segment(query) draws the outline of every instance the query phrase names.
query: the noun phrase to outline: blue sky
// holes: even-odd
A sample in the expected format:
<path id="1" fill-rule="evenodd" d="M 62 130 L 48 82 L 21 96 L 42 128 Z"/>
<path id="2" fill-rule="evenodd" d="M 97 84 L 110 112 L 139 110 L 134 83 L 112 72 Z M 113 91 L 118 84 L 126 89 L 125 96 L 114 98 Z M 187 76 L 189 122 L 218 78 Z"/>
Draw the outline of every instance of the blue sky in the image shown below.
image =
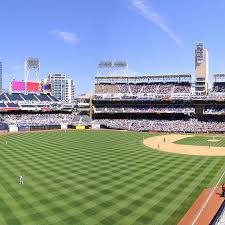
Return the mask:
<path id="1" fill-rule="evenodd" d="M 210 75 L 215 72 L 225 72 L 225 18 L 224 14 L 225 8 L 225 0 L 214 1 L 210 0 L 94 0 L 42 0 L 34 1 L 22 0 L 18 1 L 12 0 L 2 1 L 0 17 L 0 59 L 3 63 L 4 87 L 8 89 L 10 80 L 14 78 L 19 80 L 23 79 L 23 66 L 25 58 L 31 56 L 41 58 L 41 78 L 46 77 L 48 73 L 59 72 L 65 73 L 76 82 L 77 93 L 90 92 L 93 88 L 97 65 L 100 60 L 127 60 L 130 70 L 142 73 L 176 73 L 189 72 L 194 74 L 194 51 L 195 43 L 199 41 L 204 42 L 209 51 L 209 65 Z"/>

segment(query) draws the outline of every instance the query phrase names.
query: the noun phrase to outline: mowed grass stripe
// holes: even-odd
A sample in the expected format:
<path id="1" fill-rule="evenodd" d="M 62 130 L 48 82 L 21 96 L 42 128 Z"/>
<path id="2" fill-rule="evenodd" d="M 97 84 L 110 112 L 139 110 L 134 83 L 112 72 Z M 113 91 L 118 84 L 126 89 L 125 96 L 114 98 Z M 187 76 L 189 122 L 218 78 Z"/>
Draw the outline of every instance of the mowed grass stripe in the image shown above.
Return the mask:
<path id="1" fill-rule="evenodd" d="M 196 193 L 196 199 L 199 194 L 200 194 L 201 190 L 200 186 L 203 184 L 207 185 L 207 184 L 210 179 L 210 175 L 215 171 L 215 167 L 217 163 L 218 162 L 212 162 L 210 163 L 211 159 L 205 162 L 204 163 L 200 162 L 197 165 L 194 172 L 192 171 L 188 171 L 181 177 L 176 180 L 173 184 L 175 186 L 179 186 L 179 188 L 176 188 L 176 192 L 167 190 L 167 189 L 164 191 L 168 191 L 168 194 L 170 197 L 173 196 L 168 203 L 168 205 L 164 208 L 162 212 L 163 216 L 161 217 L 157 217 L 153 222 L 153 224 L 164 223 L 170 224 L 169 222 L 171 219 L 171 215 L 173 218 L 175 217 L 179 218 L 179 215 L 181 212 L 176 214 L 174 211 L 182 206 L 182 201 L 184 198 L 191 199 L 193 193 Z M 223 165 L 221 168 L 225 169 Z M 187 211 L 186 210 L 182 212 L 185 213 Z M 164 202 L 164 200 L 161 201 Z"/>
<path id="2" fill-rule="evenodd" d="M 13 221 L 9 221 L 6 217 L 1 216 L 2 224 L 13 224 L 34 225 L 51 224 L 114 225 L 133 224 L 137 225 L 150 224 L 176 224 L 204 188 L 209 187 L 219 174 L 224 163 L 224 157 L 205 157 L 171 154 L 149 149 L 142 144 L 143 137 L 150 137 L 151 135 L 146 133 L 108 131 L 71 131 L 63 132 L 57 131 L 54 132 L 24 133 L 0 137 L 0 179 L 4 182 L 0 186 L 3 195 L 0 200 L 4 200 L 7 204 L 0 205 L 0 212 L 8 212 L 12 214 Z M 18 183 L 18 177 L 21 169 L 25 176 L 25 185 L 21 186 Z"/>

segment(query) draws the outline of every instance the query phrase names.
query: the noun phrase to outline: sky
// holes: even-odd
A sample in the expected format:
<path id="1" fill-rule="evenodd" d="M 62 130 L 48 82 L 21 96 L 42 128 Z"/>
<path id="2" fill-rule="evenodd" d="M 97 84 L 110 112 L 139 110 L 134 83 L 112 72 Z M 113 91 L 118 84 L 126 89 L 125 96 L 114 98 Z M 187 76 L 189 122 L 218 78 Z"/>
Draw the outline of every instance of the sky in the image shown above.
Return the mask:
<path id="1" fill-rule="evenodd" d="M 41 78 L 45 78 L 49 73 L 62 72 L 75 81 L 76 95 L 92 92 L 98 63 L 103 60 L 126 60 L 129 66 L 129 70 L 142 73 L 156 74 L 161 73 L 190 73 L 194 76 L 194 50 L 196 42 L 204 42 L 205 46 L 209 51 L 209 73 L 212 81 L 212 74 L 218 72 L 225 72 L 225 0 L 219 0 L 143 0 L 41 0 L 35 1 L 29 0 L 0 0 L 1 9 L 0 18 L 0 59 L 3 65 L 3 85 L 7 90 L 12 79 L 20 80 L 24 79 L 24 60 L 28 57 L 39 57 L 41 65 L 40 72 Z M 31 76 L 30 80 L 35 80 L 35 76 Z"/>

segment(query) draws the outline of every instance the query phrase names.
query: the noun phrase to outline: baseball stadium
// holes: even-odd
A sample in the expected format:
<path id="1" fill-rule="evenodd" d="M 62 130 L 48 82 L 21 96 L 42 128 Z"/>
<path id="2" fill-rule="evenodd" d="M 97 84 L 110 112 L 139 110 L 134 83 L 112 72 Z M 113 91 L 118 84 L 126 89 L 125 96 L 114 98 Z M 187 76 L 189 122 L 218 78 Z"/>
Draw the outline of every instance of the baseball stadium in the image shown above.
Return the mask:
<path id="1" fill-rule="evenodd" d="M 194 83 L 191 73 L 174 74 L 139 75 L 128 73 L 126 62 L 114 62 L 106 61 L 100 62 L 95 79 L 95 93 L 91 96 L 81 96 L 75 105 L 58 100 L 51 92 L 51 84 L 26 81 L 11 81 L 11 93 L 1 93 L 0 98 L 0 175 L 1 179 L 0 224 L 5 225 L 113 225 L 207 225 L 225 225 L 224 181 L 225 161 L 225 81 L 225 74 L 215 74 L 212 88 L 208 89 L 207 58 L 206 50 L 200 42 L 196 49 L 196 75 Z"/>

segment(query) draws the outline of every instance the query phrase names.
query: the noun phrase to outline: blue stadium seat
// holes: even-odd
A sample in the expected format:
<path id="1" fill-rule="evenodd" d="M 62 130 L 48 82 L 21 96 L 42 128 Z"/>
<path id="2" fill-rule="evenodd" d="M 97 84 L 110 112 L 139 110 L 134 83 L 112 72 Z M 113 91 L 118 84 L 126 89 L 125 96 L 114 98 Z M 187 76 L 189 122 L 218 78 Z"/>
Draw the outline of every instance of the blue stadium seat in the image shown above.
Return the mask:
<path id="1" fill-rule="evenodd" d="M 38 100 L 35 96 L 34 94 L 30 94 L 24 95 L 26 94 L 20 94 L 24 100 L 25 99 L 27 101 L 38 101 Z"/>
<path id="2" fill-rule="evenodd" d="M 52 102 L 52 98 L 51 100 L 48 95 L 44 94 L 39 94 L 41 95 L 36 95 L 36 96 L 40 101 L 45 102 Z"/>
<path id="3" fill-rule="evenodd" d="M 59 102 L 59 100 L 55 97 L 51 95 L 48 97 L 50 98 L 55 102 Z"/>
<path id="4" fill-rule="evenodd" d="M 37 105 L 37 107 L 42 108 L 47 107 L 51 107 L 48 105 Z"/>
<path id="5" fill-rule="evenodd" d="M 21 105 L 21 107 L 22 107 L 26 108 L 24 107 L 29 108 L 27 107 L 32 108 L 30 107 L 34 108 L 37 106 L 33 105 L 23 104 L 25 105 Z"/>
<path id="6" fill-rule="evenodd" d="M 6 107 L 5 103 L 0 103 L 0 108 L 5 108 Z"/>
<path id="7" fill-rule="evenodd" d="M 7 101 L 9 100 L 5 97 L 4 93 L 0 95 L 0 101 Z"/>
<path id="8" fill-rule="evenodd" d="M 14 107 L 19 107 L 19 105 L 15 103 L 9 102 L 7 104 L 8 107 L 16 108 Z"/>
<path id="9" fill-rule="evenodd" d="M 10 101 L 24 101 L 21 97 L 19 93 L 16 93 L 10 94 L 7 93 L 5 94 Z"/>

